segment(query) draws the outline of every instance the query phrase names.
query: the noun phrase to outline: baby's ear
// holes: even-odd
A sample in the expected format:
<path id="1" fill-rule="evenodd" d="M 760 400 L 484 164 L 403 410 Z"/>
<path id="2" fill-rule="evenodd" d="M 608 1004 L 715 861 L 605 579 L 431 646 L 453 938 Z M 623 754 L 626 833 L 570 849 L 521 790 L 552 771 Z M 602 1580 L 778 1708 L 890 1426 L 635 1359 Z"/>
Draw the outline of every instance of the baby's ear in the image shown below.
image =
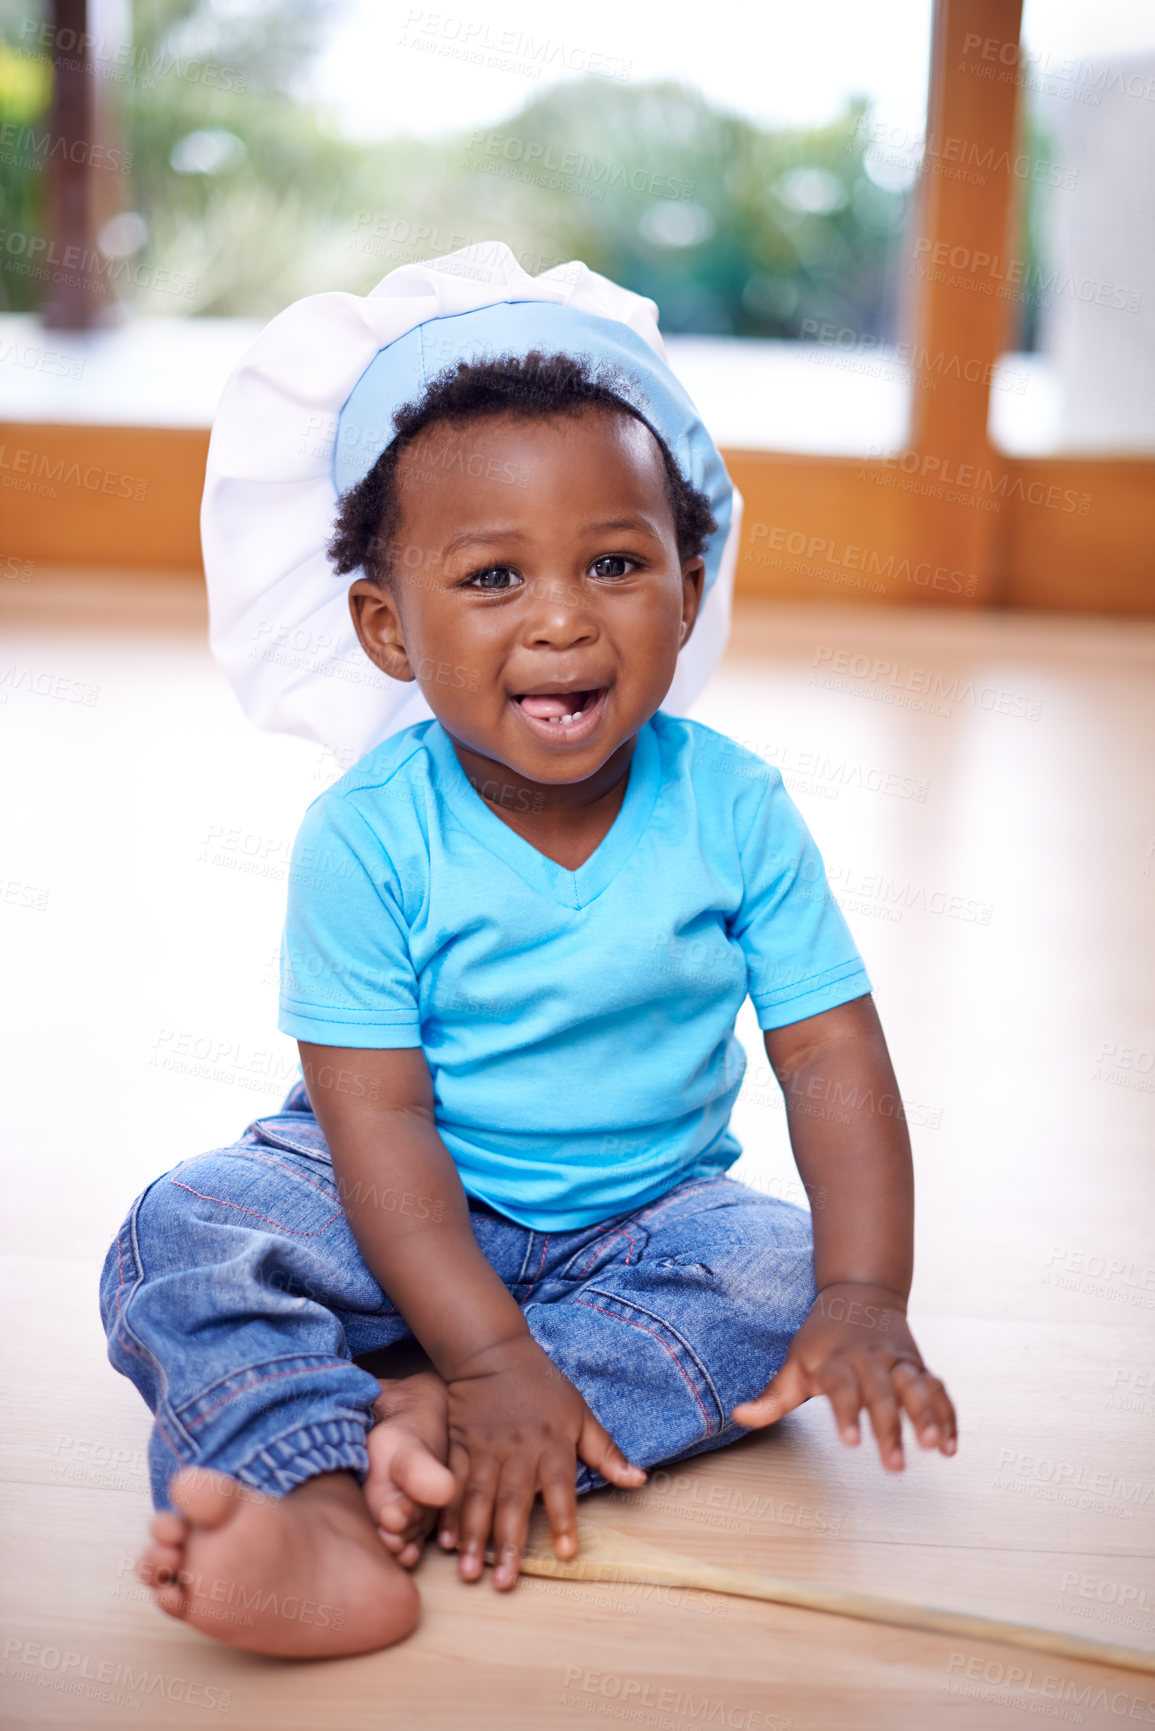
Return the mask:
<path id="1" fill-rule="evenodd" d="M 704 561 L 699 555 L 684 562 L 682 574 L 683 584 L 682 630 L 678 649 L 682 649 L 690 639 L 697 616 L 700 610 L 704 590 L 705 570 Z"/>
<path id="2" fill-rule="evenodd" d="M 399 614 L 391 587 L 363 576 L 355 581 L 348 590 L 349 607 L 359 642 L 372 663 L 392 678 L 411 683 L 416 677 L 405 648 Z"/>

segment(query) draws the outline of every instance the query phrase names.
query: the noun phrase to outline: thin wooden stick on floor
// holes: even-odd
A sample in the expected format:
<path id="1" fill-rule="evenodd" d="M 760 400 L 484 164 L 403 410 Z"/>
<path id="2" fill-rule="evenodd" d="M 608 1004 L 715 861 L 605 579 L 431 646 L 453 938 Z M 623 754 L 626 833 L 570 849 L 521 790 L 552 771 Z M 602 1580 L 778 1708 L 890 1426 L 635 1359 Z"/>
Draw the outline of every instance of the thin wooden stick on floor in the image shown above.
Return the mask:
<path id="1" fill-rule="evenodd" d="M 612 1528 L 579 1522 L 579 1555 L 568 1562 L 556 1558 L 548 1532 L 538 1523 L 521 1566 L 530 1575 L 605 1583 L 649 1583 L 690 1588 L 769 1601 L 878 1623 L 1047 1652 L 1078 1661 L 1155 1674 L 1155 1652 L 1099 1642 L 1047 1629 L 813 1584 L 765 1576 L 746 1570 L 714 1566 L 652 1545 Z"/>

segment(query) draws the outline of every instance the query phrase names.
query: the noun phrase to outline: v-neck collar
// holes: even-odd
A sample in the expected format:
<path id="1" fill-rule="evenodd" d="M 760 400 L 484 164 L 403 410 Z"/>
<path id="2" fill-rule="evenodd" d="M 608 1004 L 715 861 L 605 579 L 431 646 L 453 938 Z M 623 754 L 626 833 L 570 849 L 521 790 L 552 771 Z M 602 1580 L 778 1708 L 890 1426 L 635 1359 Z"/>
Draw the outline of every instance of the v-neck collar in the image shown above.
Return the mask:
<path id="1" fill-rule="evenodd" d="M 437 785 L 456 816 L 473 837 L 521 876 L 531 887 L 568 908 L 579 910 L 595 900 L 619 873 L 646 828 L 658 796 L 660 780 L 660 752 L 654 728 L 649 720 L 639 729 L 627 773 L 627 787 L 621 805 L 606 835 L 583 864 L 572 870 L 549 858 L 496 815 L 469 781 L 445 728 L 435 719 L 424 740 L 434 762 Z"/>

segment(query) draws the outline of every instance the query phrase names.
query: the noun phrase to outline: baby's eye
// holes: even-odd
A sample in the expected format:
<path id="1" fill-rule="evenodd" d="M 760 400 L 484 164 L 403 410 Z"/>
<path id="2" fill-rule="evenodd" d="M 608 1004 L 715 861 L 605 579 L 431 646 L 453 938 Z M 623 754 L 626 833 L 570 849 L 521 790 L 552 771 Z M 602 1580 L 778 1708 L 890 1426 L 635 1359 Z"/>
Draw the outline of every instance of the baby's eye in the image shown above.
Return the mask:
<path id="1" fill-rule="evenodd" d="M 493 566 L 472 574 L 467 581 L 467 585 L 492 592 L 506 590 L 521 582 L 521 578 L 511 568 L 502 566 Z M 512 583 L 506 579 L 514 579 Z"/>
<path id="2" fill-rule="evenodd" d="M 596 576 L 606 578 L 620 577 L 626 574 L 625 567 L 637 565 L 637 561 L 623 555 L 605 555 L 594 561 L 590 568 L 591 572 Z M 603 569 L 603 567 L 619 567 L 616 569 Z"/>

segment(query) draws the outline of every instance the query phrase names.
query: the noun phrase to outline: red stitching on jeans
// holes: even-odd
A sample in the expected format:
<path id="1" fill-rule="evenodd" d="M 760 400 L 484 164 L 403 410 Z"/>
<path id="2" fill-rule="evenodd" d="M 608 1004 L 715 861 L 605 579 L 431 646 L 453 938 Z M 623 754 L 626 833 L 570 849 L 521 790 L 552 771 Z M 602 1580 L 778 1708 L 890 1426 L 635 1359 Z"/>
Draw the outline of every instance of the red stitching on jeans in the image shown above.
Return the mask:
<path id="1" fill-rule="evenodd" d="M 622 1228 L 608 1238 L 601 1240 L 596 1243 L 592 1254 L 580 1270 L 576 1271 L 574 1278 L 579 1278 L 585 1275 L 600 1254 L 621 1237 L 629 1238 L 631 1252 L 636 1249 L 636 1241 L 628 1229 Z M 628 1251 L 623 1266 L 628 1266 L 630 1254 Z"/>
<path id="2" fill-rule="evenodd" d="M 154 1415 L 155 1426 L 168 1450 L 182 1467 L 189 1464 L 175 1444 L 169 1437 L 158 1408 Z"/>
<path id="3" fill-rule="evenodd" d="M 646 1333 L 659 1342 L 672 1359 L 701 1409 L 706 1426 L 707 1435 L 710 1435 L 710 1419 L 701 1397 L 674 1352 L 662 1337 L 644 1325 L 627 1317 L 621 1317 L 585 1300 L 575 1299 L 574 1303 L 597 1311 Z"/>
<path id="4" fill-rule="evenodd" d="M 269 1164 L 287 1172 L 296 1179 L 307 1184 L 325 1197 L 327 1201 L 331 1199 L 324 1187 L 299 1169 L 290 1167 L 284 1162 L 262 1153 L 258 1153 L 254 1151 L 250 1157 L 263 1163 Z"/>
<path id="5" fill-rule="evenodd" d="M 527 1290 L 526 1297 L 528 1297 L 540 1277 L 545 1260 L 547 1248 L 552 1234 L 546 1234 L 542 1248 L 542 1252 L 538 1268 Z"/>
<path id="6" fill-rule="evenodd" d="M 125 1351 L 133 1354 L 158 1371 L 163 1388 L 162 1395 L 167 1394 L 167 1378 L 159 1361 L 132 1337 L 126 1318 L 122 1313 L 121 1296 L 124 1284 L 120 1233 L 116 1239 L 118 1258 L 118 1288 L 116 1298 L 116 1317 L 112 1328 L 109 1332 L 110 1343 L 115 1334 Z"/>
<path id="7" fill-rule="evenodd" d="M 213 1413 L 239 1395 L 266 1382 L 288 1376 L 308 1374 L 315 1370 L 328 1370 L 343 1369 L 352 1361 L 338 1360 L 324 1364 L 271 1373 L 246 1382 L 223 1397 L 208 1408 L 195 1419 L 182 1421 L 186 1429 L 191 1431 L 198 1427 Z"/>
<path id="8" fill-rule="evenodd" d="M 173 1178 L 169 1182 L 198 1197 L 262 1220 L 284 1233 L 295 1236 L 316 1236 L 323 1232 L 332 1221 L 341 1216 L 342 1211 L 339 1207 L 323 1224 L 322 1227 L 310 1232 L 300 1232 L 285 1226 L 268 1217 L 221 1198 L 203 1193 Z"/>

